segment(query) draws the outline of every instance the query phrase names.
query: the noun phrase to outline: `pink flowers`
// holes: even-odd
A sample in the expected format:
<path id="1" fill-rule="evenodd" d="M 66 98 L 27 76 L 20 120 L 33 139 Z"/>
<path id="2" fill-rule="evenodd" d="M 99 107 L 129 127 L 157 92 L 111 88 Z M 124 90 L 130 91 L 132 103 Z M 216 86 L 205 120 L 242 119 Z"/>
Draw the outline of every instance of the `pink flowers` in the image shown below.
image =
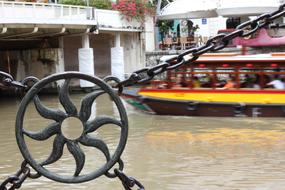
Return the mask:
<path id="1" fill-rule="evenodd" d="M 153 16 L 155 12 L 154 11 L 154 6 L 150 5 L 149 3 L 145 3 L 141 1 L 137 0 L 120 0 L 116 3 L 112 4 L 112 9 L 115 10 L 119 11 L 122 15 L 127 21 L 132 21 L 132 19 L 135 19 L 141 22 L 144 22 L 146 14 L 147 15 Z"/>

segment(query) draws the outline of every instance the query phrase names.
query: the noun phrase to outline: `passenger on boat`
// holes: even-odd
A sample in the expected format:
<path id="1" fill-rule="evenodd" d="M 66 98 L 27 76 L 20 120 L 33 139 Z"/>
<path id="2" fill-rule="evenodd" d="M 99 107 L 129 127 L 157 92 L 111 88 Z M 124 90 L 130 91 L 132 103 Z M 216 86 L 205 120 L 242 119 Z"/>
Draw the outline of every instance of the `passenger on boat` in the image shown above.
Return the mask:
<path id="1" fill-rule="evenodd" d="M 239 87 L 244 88 L 249 88 L 260 89 L 260 79 L 259 75 L 251 75 L 251 76 L 246 74 L 244 80 L 244 82 L 240 84 L 242 85 Z"/>
<path id="2" fill-rule="evenodd" d="M 227 79 L 227 83 L 224 85 L 225 86 L 221 88 L 223 89 L 229 89 L 234 88 L 235 84 L 234 82 L 234 78 L 231 76 Z"/>
<path id="3" fill-rule="evenodd" d="M 255 89 L 261 89 L 260 82 L 260 77 L 257 75 L 255 79 L 254 78 L 253 87 Z"/>
<path id="4" fill-rule="evenodd" d="M 206 75 L 203 79 L 203 81 L 201 85 L 201 87 L 206 88 L 210 88 L 214 86 L 215 86 L 213 76 L 211 75 Z"/>
<path id="5" fill-rule="evenodd" d="M 192 84 L 194 88 L 200 88 L 201 87 L 201 83 L 198 77 L 196 75 L 193 79 L 193 80 Z"/>
<path id="6" fill-rule="evenodd" d="M 187 82 L 185 78 L 185 76 L 179 74 L 179 75 L 176 76 L 175 80 L 175 84 L 172 86 L 175 88 L 183 87 L 187 87 L 188 86 Z"/>
<path id="7" fill-rule="evenodd" d="M 186 79 L 184 75 L 181 77 L 181 79 L 180 83 L 181 87 L 188 87 L 188 84 Z"/>
<path id="8" fill-rule="evenodd" d="M 247 73 L 244 78 L 244 82 L 242 83 L 241 84 L 241 88 L 253 88 L 254 82 L 254 78 L 249 76 Z"/>
<path id="9" fill-rule="evenodd" d="M 278 75 L 275 75 L 274 78 L 275 79 L 265 85 L 269 86 L 273 86 L 273 88 L 281 90 L 285 89 L 285 85 L 284 82 L 283 82 L 280 80 Z"/>

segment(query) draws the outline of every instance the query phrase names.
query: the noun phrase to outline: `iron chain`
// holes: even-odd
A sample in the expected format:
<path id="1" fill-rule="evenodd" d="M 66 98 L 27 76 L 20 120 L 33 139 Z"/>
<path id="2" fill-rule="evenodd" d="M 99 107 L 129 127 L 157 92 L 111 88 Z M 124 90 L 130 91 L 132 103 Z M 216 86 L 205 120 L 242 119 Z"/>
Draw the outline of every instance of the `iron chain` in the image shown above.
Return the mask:
<path id="1" fill-rule="evenodd" d="M 162 63 L 152 67 L 147 67 L 133 72 L 129 78 L 121 82 L 116 86 L 119 88 L 119 92 L 123 91 L 123 87 L 131 86 L 144 83 L 149 81 L 157 75 L 169 70 L 173 70 L 187 64 L 191 64 L 196 60 L 202 55 L 208 52 L 215 52 L 224 48 L 228 45 L 230 41 L 237 37 L 246 37 L 251 35 L 260 29 L 267 26 L 275 20 L 285 15 L 285 3 L 279 6 L 278 10 L 271 13 L 266 13 L 261 15 L 254 19 L 241 24 L 232 32 L 228 34 L 223 33 L 215 36 L 209 39 L 206 44 L 199 47 L 195 47 L 185 51 L 178 55 L 166 60 Z"/>
<path id="2" fill-rule="evenodd" d="M 135 178 L 129 177 L 120 170 L 116 169 L 114 171 L 116 175 L 120 180 L 121 181 L 123 186 L 124 186 L 125 190 L 132 190 L 136 185 L 138 188 L 138 190 L 145 190 L 144 186 L 137 180 Z"/>
<path id="3" fill-rule="evenodd" d="M 30 169 L 26 161 L 23 161 L 21 165 L 21 167 L 15 174 L 8 177 L 0 186 L 0 190 L 13 190 L 21 188 L 21 187 L 23 183 L 28 177 L 34 179 L 39 178 L 41 175 L 37 173 L 38 174 L 31 174 Z"/>
<path id="4" fill-rule="evenodd" d="M 14 79 L 10 74 L 0 71 L 0 83 L 4 83 L 2 84 L 8 87 L 12 86 L 10 87 L 22 88 L 26 88 L 26 85 L 23 85 L 22 83 L 15 80 Z"/>
<path id="5" fill-rule="evenodd" d="M 105 175 L 110 178 L 114 178 L 118 177 L 120 180 L 125 190 L 132 190 L 136 185 L 138 188 L 138 190 L 143 190 L 145 189 L 143 185 L 139 181 L 132 177 L 127 176 L 124 172 L 123 174 L 124 164 L 124 163 L 121 158 L 118 162 L 119 168 L 114 169 L 114 173 L 110 173 L 109 170 Z"/>

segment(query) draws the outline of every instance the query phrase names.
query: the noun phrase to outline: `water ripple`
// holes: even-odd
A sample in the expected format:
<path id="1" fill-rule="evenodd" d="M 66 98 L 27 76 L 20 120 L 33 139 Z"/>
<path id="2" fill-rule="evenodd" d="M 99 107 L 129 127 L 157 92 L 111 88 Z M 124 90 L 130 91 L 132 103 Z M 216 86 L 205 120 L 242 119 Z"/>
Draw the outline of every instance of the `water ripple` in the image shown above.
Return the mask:
<path id="1" fill-rule="evenodd" d="M 140 113 L 127 106 L 130 128 L 128 143 L 122 157 L 125 162 L 125 172 L 129 175 L 137 178 L 150 190 L 179 190 L 184 189 L 207 190 L 283 190 L 285 185 L 285 170 L 285 119 L 236 118 L 209 118 L 179 117 L 148 115 Z M 15 139 L 14 129 L 15 115 L 19 101 L 11 100 L 0 101 L 0 118 L 1 122 L 0 135 L 0 181 L 17 171 L 22 160 Z M 74 184 L 68 185 L 55 182 L 43 177 L 35 180 L 27 180 L 21 189 L 86 189 L 99 190 L 122 189 L 120 181 L 103 177 L 96 180 L 78 185 Z M 115 149 L 118 136 L 118 130 L 110 127 L 98 133 L 93 134 L 107 141 L 111 149 Z M 44 143 L 34 143 L 31 151 L 42 160 L 50 152 L 52 139 Z M 64 156 L 58 164 L 50 167 L 59 171 L 67 170 L 71 173 L 74 169 L 74 161 L 72 157 Z M 88 166 L 85 172 L 91 172 L 100 162 L 100 158 L 91 150 L 87 150 L 92 155 L 87 158 Z M 27 121 L 32 129 L 36 129 L 44 122 L 38 119 L 38 114 L 31 113 L 31 117 Z M 57 98 L 51 98 L 44 103 L 50 106 L 58 106 Z M 94 109 L 99 109 L 105 103 L 95 104 Z M 76 105 L 80 103 L 79 98 L 75 97 Z M 113 110 L 106 109 L 112 114 L 117 113 Z"/>

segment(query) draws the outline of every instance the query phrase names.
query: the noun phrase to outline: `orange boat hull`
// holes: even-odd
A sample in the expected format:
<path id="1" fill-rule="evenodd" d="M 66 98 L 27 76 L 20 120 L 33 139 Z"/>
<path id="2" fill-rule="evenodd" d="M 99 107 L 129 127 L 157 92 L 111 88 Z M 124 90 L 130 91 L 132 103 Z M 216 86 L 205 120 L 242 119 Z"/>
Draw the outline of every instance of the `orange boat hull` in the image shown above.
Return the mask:
<path id="1" fill-rule="evenodd" d="M 141 105 L 145 110 L 161 115 L 198 116 L 228 117 L 285 117 L 285 91 L 269 90 L 258 91 L 250 90 L 207 90 L 160 89 L 143 89 L 138 92 L 138 96 L 133 96 L 133 101 L 135 101 L 137 105 Z"/>

